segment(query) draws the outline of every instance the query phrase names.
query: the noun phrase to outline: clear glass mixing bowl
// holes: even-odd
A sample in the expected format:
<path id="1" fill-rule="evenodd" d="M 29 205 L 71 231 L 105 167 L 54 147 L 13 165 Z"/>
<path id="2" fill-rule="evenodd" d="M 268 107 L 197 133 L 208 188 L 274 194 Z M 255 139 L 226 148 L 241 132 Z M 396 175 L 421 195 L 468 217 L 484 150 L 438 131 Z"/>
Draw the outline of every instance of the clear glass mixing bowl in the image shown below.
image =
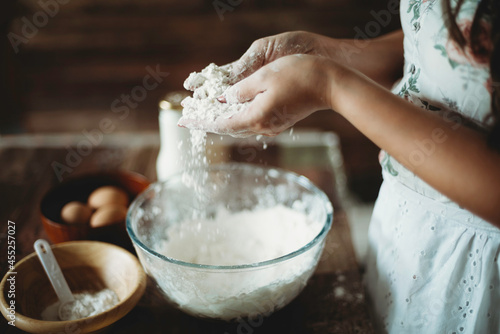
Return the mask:
<path id="1" fill-rule="evenodd" d="M 306 178 L 284 170 L 240 163 L 212 165 L 204 176 L 202 191 L 203 196 L 195 196 L 193 188 L 182 181 L 182 174 L 176 175 L 164 182 L 154 183 L 134 200 L 129 209 L 127 219 L 127 230 L 143 267 L 165 296 L 167 300 L 183 311 L 194 316 L 229 321 L 239 318 L 250 318 L 262 315 L 268 315 L 286 305 L 300 293 L 313 273 L 321 255 L 327 234 L 332 224 L 333 208 L 327 196 Z M 306 245 L 283 256 L 262 262 L 223 266 L 188 263 L 161 254 L 161 243 L 166 239 L 166 228 L 197 216 L 206 220 L 214 216 L 221 205 L 231 212 L 273 207 L 280 204 L 303 213 L 307 216 L 314 236 Z M 198 247 L 196 244 L 186 244 L 186 248 Z"/>

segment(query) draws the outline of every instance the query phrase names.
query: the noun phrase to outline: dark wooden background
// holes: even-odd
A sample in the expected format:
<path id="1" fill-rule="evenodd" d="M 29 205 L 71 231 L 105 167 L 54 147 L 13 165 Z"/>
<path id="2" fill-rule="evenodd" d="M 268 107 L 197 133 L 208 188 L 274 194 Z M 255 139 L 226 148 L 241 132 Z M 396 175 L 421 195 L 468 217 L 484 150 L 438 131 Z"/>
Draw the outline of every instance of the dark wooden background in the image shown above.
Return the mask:
<path id="1" fill-rule="evenodd" d="M 112 101 L 141 84 L 147 67 L 158 67 L 169 73 L 168 77 L 141 102 L 119 126 L 118 131 L 156 131 L 158 127 L 157 118 L 157 103 L 166 92 L 181 89 L 184 80 L 191 71 L 199 70 L 211 62 L 222 64 L 236 59 L 258 38 L 290 30 L 306 30 L 335 37 L 354 38 L 356 26 L 364 32 L 366 23 L 374 20 L 372 12 L 387 8 L 387 0 L 208 0 L 65 0 L 66 4 L 59 4 L 57 14 L 50 18 L 26 43 L 22 43 L 17 54 L 6 37 L 2 44 L 0 100 L 0 130 L 3 134 L 14 133 L 80 132 L 84 129 L 95 128 L 101 118 L 110 111 Z M 378 149 L 335 112 L 318 112 L 300 125 L 335 131 L 340 135 L 350 187 L 366 200 L 373 199 L 376 194 L 380 180 L 380 172 L 376 158 Z M 23 17 L 33 23 L 33 16 L 42 10 L 37 0 L 4 0 L 0 17 L 2 33 L 4 37 L 10 32 L 22 35 Z M 381 33 L 399 28 L 399 17 L 393 16 L 389 25 L 381 28 Z M 233 8 L 224 12 L 221 19 L 214 6 L 224 4 Z"/>

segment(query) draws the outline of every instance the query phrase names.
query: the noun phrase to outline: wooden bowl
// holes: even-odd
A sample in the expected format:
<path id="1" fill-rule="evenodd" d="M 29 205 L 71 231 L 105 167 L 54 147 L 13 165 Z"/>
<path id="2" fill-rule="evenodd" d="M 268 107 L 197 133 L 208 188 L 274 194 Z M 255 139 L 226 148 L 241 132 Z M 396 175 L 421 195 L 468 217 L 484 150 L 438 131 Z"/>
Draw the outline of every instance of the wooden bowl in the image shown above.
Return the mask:
<path id="1" fill-rule="evenodd" d="M 42 199 L 40 205 L 40 210 L 42 222 L 45 230 L 49 238 L 53 243 L 57 243 L 76 240 L 95 240 L 113 243 L 131 250 L 132 247 L 125 229 L 125 222 L 108 226 L 97 228 L 92 228 L 87 224 L 67 224 L 62 221 L 60 213 L 64 205 L 72 201 L 78 201 L 86 203 L 88 197 L 92 191 L 102 186 L 111 185 L 121 188 L 128 193 L 130 202 L 141 192 L 149 186 L 150 182 L 143 176 L 137 173 L 121 170 L 104 172 L 81 175 L 64 181 L 47 192 Z"/>
<path id="2" fill-rule="evenodd" d="M 113 323 L 128 313 L 136 304 L 144 293 L 146 285 L 146 276 L 136 257 L 122 248 L 111 244 L 94 241 L 72 241 L 51 246 L 52 250 L 73 293 L 77 293 L 85 291 L 96 291 L 106 288 L 113 290 L 121 301 L 112 308 L 99 314 L 82 319 L 66 321 L 42 321 L 40 314 L 45 308 L 58 300 L 52 287 L 36 254 L 32 253 L 17 263 L 12 271 L 17 274 L 6 273 L 0 284 L 0 310 L 7 321 L 11 321 L 9 306 L 15 301 L 15 325 L 22 330 L 33 333 L 62 333 L 69 330 L 73 333 L 87 333 L 101 329 Z M 15 297 L 9 295 L 12 280 L 15 282 Z"/>

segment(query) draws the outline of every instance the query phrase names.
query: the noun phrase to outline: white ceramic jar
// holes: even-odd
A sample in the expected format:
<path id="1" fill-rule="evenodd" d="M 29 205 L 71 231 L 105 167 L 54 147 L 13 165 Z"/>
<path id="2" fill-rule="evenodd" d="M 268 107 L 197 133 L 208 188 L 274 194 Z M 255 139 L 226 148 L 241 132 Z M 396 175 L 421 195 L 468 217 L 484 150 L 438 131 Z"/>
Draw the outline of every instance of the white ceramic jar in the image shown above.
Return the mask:
<path id="1" fill-rule="evenodd" d="M 182 170 L 185 152 L 187 152 L 189 145 L 189 130 L 187 129 L 178 127 L 177 124 L 182 114 L 182 107 L 180 103 L 188 94 L 187 92 L 172 92 L 167 94 L 163 100 L 159 104 L 159 125 L 161 144 L 156 166 L 157 168 L 157 177 L 158 181 L 163 181 Z"/>

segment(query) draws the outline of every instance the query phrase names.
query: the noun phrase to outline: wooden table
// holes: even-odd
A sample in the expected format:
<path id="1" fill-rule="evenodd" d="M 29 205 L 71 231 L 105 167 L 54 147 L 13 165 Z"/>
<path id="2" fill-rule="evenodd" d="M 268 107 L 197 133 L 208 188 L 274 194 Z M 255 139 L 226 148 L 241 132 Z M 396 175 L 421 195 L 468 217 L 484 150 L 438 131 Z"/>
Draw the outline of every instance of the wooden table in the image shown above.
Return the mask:
<path id="1" fill-rule="evenodd" d="M 269 317 L 252 322 L 246 321 L 230 324 L 200 320 L 184 314 L 165 304 L 158 298 L 154 287 L 150 283 L 144 296 L 136 307 L 125 317 L 104 331 L 111 333 L 255 333 L 373 333 L 358 265 L 355 259 L 348 222 L 335 190 L 335 180 L 333 170 L 320 152 L 305 159 L 310 149 L 300 151 L 281 148 L 277 145 L 271 145 L 267 150 L 258 149 L 252 162 L 282 166 L 307 176 L 328 194 L 334 205 L 335 211 L 333 226 L 327 238 L 326 246 L 316 272 L 300 296 L 286 307 Z M 54 161 L 63 163 L 69 151 L 67 147 L 75 147 L 82 138 L 68 136 L 49 139 L 38 137 L 27 140 L 5 139 L 0 144 L 0 160 L 2 164 L 0 175 L 0 213 L 1 229 L 0 242 L 1 276 L 7 272 L 7 220 L 15 222 L 16 230 L 16 261 L 21 260 L 25 256 L 33 252 L 33 242 L 39 238 L 47 238 L 40 221 L 38 207 L 44 193 L 59 182 L 52 166 Z M 64 178 L 88 172 L 121 168 L 141 173 L 151 180 L 156 180 L 155 163 L 159 147 L 157 134 L 135 136 L 129 135 L 95 146 L 90 154 L 84 157 L 71 173 L 65 173 Z M 229 148 L 225 157 L 238 161 L 246 160 L 237 152 L 245 152 L 239 143 L 237 149 Z M 16 328 L 7 325 L 6 321 L 0 321 L 0 332 L 9 333 L 21 332 Z"/>

